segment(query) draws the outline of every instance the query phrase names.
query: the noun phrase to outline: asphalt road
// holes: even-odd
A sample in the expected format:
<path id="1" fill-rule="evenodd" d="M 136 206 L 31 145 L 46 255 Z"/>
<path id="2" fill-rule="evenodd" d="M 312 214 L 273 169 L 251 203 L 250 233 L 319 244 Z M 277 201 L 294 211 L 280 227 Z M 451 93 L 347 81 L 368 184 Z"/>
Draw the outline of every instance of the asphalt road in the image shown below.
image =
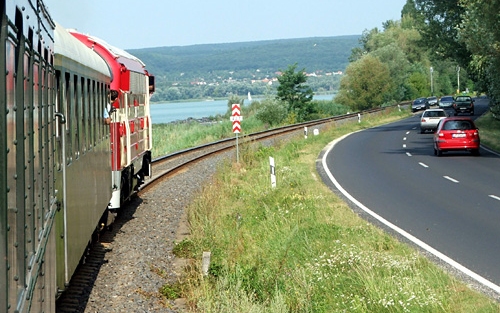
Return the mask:
<path id="1" fill-rule="evenodd" d="M 402 121 L 354 133 L 326 148 L 322 156 L 322 170 L 327 174 L 322 176 L 326 183 L 341 191 L 353 204 L 365 211 L 379 222 L 415 243 L 474 280 L 500 294 L 500 201 L 500 156 L 488 150 L 481 149 L 481 157 L 473 156 L 468 152 L 445 153 L 441 158 L 433 155 L 432 133 L 419 134 L 419 113 L 412 117 Z M 486 110 L 487 100 L 482 99 L 476 102 L 476 115 Z"/>

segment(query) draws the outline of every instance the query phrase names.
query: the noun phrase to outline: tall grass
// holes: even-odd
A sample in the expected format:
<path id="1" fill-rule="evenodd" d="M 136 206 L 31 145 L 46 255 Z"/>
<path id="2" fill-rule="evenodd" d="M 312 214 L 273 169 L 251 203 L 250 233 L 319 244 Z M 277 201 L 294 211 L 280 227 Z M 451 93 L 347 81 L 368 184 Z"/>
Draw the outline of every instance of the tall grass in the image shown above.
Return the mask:
<path id="1" fill-rule="evenodd" d="M 476 125 L 479 129 L 480 137 L 481 139 L 481 143 L 492 149 L 496 151 L 500 151 L 500 120 L 494 118 L 491 112 L 489 112 L 479 118 L 475 121 Z"/>
<path id="2" fill-rule="evenodd" d="M 152 151 L 153 157 L 157 157 L 188 148 L 236 136 L 232 131 L 232 123 L 228 118 L 224 118 L 208 123 L 200 123 L 193 121 L 186 123 L 181 123 L 155 124 L 153 128 L 153 149 Z M 263 129 L 263 124 L 254 117 L 244 118 L 241 124 L 244 133 L 240 134 L 256 132 Z"/>
<path id="3" fill-rule="evenodd" d="M 218 173 L 187 210 L 192 235 L 188 238 L 191 262 L 182 279 L 183 293 L 192 312 L 326 312 L 500 312 L 498 304 L 472 290 L 443 271 L 413 249 L 360 218 L 339 198 L 322 183 L 315 170 L 316 159 L 321 150 L 332 140 L 346 133 L 401 118 L 410 114 L 395 111 L 376 118 L 366 118 L 360 123 L 343 124 L 323 131 L 317 136 L 280 143 L 271 147 L 242 143 L 240 164 L 232 160 L 222 165 Z M 202 251 L 210 251 L 212 256 L 208 276 L 200 275 Z M 271 189 L 269 175 L 269 156 L 274 157 L 276 164 L 277 187 Z"/>

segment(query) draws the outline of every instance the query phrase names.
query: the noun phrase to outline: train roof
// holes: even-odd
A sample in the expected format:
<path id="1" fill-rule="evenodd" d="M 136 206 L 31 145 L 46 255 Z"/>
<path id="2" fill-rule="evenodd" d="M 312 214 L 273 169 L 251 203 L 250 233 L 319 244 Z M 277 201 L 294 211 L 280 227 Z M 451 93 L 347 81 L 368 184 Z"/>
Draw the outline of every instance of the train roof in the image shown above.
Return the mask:
<path id="1" fill-rule="evenodd" d="M 55 61 L 55 66 L 59 66 L 68 67 L 75 71 L 77 64 L 93 69 L 107 76 L 111 76 L 110 69 L 104 60 L 99 55 L 95 53 L 70 34 L 66 29 L 56 22 L 55 35 L 54 52 L 56 56 Z"/>
<path id="2" fill-rule="evenodd" d="M 127 67 L 130 70 L 137 72 L 142 73 L 146 72 L 145 68 L 145 64 L 138 58 L 129 53 L 124 50 L 111 45 L 105 41 L 97 37 L 86 34 L 81 33 L 73 29 L 72 28 L 69 32 L 81 38 L 86 38 L 90 44 L 92 42 L 92 46 L 99 45 L 105 51 L 115 60 L 119 63 L 121 63 Z M 101 49 L 96 51 L 102 51 Z"/>

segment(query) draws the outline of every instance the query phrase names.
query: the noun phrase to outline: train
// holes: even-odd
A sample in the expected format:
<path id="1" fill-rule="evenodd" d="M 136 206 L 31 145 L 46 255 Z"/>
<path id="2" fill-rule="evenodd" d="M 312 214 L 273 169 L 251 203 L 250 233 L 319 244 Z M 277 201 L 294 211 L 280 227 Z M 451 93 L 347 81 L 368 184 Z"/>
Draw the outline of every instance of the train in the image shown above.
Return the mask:
<path id="1" fill-rule="evenodd" d="M 154 78 L 139 59 L 101 39 L 63 27 L 54 20 L 41 0 L 2 0 L 0 4 L 1 24 L 0 66 L 3 74 L 0 79 L 0 237 L 0 270 L 1 274 L 0 295 L 0 312 L 56 312 L 56 300 L 67 288 L 93 237 L 99 230 L 110 225 L 122 205 L 135 194 L 146 177 L 151 175 L 152 126 L 149 100 L 154 91 Z"/>

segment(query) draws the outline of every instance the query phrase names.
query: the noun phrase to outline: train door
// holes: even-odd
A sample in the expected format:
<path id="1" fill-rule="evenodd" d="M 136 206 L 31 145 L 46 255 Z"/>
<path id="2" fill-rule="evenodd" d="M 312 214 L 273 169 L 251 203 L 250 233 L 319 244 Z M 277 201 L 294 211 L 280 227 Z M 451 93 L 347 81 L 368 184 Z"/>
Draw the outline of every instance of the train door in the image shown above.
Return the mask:
<path id="1" fill-rule="evenodd" d="M 66 269 L 67 259 L 67 239 L 65 234 L 67 222 L 67 161 L 67 128 L 66 124 L 68 113 L 65 104 L 65 96 L 66 82 L 60 71 L 56 71 L 56 89 L 57 93 L 55 97 L 55 115 L 57 116 L 55 129 L 56 147 L 55 151 L 56 163 L 56 190 L 58 190 L 58 201 L 61 213 L 57 215 L 56 228 L 56 232 L 63 235 L 57 239 L 56 257 L 57 269 L 57 280 L 56 284 L 61 292 L 64 290 L 64 284 L 70 279 Z"/>

